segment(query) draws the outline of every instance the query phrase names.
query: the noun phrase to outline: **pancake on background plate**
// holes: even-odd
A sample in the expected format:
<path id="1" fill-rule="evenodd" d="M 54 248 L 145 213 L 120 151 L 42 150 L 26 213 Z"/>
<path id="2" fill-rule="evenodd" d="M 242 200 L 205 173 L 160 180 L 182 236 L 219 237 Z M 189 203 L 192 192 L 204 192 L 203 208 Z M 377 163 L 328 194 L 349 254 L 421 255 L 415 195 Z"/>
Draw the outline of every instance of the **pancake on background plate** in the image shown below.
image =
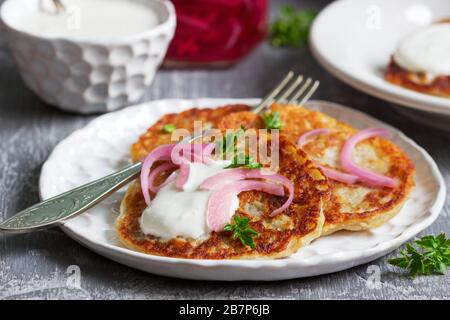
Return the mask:
<path id="1" fill-rule="evenodd" d="M 448 19 L 417 30 L 402 40 L 392 57 L 385 73 L 385 79 L 394 84 L 419 92 L 443 97 L 450 98 L 450 20 Z"/>

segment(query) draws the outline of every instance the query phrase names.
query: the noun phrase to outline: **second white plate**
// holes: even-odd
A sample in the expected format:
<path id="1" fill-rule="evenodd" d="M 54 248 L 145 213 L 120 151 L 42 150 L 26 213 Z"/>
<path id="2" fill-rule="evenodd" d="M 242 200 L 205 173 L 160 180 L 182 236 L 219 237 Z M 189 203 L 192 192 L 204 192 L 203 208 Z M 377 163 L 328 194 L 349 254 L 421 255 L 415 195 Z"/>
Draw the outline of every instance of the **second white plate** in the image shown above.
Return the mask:
<path id="1" fill-rule="evenodd" d="M 156 274 L 182 278 L 204 280 L 279 280 L 318 275 L 343 270 L 372 260 L 382 256 L 395 249 L 430 225 L 439 215 L 445 200 L 445 183 L 434 161 L 423 149 L 397 130 L 360 112 L 328 102 L 309 102 L 308 107 L 321 111 L 359 128 L 378 126 L 386 127 L 394 133 L 393 139 L 408 155 L 414 162 L 417 169 L 416 186 L 405 206 L 397 216 L 381 227 L 363 232 L 340 232 L 318 239 L 288 258 L 275 260 L 200 260 L 171 258 L 149 255 L 133 251 L 123 247 L 118 240 L 114 227 L 115 220 L 119 213 L 119 204 L 123 194 L 123 190 L 82 215 L 66 221 L 61 228 L 71 237 L 94 251 L 111 259 L 132 267 Z M 152 124 L 163 114 L 185 110 L 192 107 L 212 107 L 232 103 L 254 104 L 259 100 L 199 99 L 197 100 L 163 100 L 150 102 L 98 117 L 87 126 L 73 133 L 58 145 L 43 166 L 40 181 L 41 197 L 45 199 L 117 170 L 129 162 L 129 149 L 131 144 Z"/>
<path id="2" fill-rule="evenodd" d="M 310 39 L 310 46 L 313 54 L 320 64 L 336 77 L 357 89 L 382 99 L 420 110 L 442 114 L 450 115 L 450 99 L 420 93 L 394 85 L 384 80 L 384 72 L 400 40 L 408 34 L 419 28 L 445 18 L 450 18 L 450 6 L 448 0 L 341 0 L 332 3 L 322 10 L 315 20 L 311 30 Z"/>

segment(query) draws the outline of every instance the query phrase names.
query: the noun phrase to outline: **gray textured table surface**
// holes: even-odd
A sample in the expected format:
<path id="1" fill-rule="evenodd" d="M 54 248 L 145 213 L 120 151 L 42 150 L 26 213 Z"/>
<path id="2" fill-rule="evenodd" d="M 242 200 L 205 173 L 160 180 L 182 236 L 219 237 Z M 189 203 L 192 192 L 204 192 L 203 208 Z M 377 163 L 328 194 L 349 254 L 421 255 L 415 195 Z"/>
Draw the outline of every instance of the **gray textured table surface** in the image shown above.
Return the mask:
<path id="1" fill-rule="evenodd" d="M 450 275 L 422 277 L 414 281 L 401 275 L 386 263 L 385 258 L 338 273 L 310 278 L 268 283 L 258 282 L 221 283 L 215 282 L 197 282 L 160 277 L 131 269 L 97 255 L 73 241 L 56 228 L 27 235 L 0 235 L 0 298 L 17 299 L 37 298 L 42 299 L 120 299 L 125 298 L 166 299 L 243 298 L 306 299 L 312 298 L 337 299 L 361 298 L 365 299 L 450 298 Z M 437 162 L 448 182 L 450 171 L 450 138 L 442 133 L 409 121 L 392 110 L 394 105 L 359 92 L 342 83 L 330 75 L 317 64 L 307 49 L 272 49 L 266 43 L 240 64 L 230 70 L 202 71 L 183 71 L 161 70 L 146 95 L 145 100 L 169 98 L 222 97 L 261 97 L 286 71 L 291 69 L 321 80 L 321 87 L 315 98 L 333 101 L 362 110 L 400 129 L 425 148 Z M 38 201 L 38 179 L 41 167 L 55 145 L 74 130 L 83 126 L 93 118 L 64 113 L 50 107 L 39 100 L 26 88 L 19 76 L 5 44 L 0 34 L 0 217 L 4 219 L 13 213 Z M 450 236 L 449 205 L 447 202 L 439 218 L 424 234 L 446 231 Z M 303 7 L 321 9 L 328 1 L 305 0 L 300 2 Z M 81 287 L 73 286 L 74 265 L 79 267 L 81 272 Z M 280 0 L 272 2 L 272 16 L 276 13 L 280 4 L 294 1 Z M 381 282 L 372 281 L 379 273 Z"/>

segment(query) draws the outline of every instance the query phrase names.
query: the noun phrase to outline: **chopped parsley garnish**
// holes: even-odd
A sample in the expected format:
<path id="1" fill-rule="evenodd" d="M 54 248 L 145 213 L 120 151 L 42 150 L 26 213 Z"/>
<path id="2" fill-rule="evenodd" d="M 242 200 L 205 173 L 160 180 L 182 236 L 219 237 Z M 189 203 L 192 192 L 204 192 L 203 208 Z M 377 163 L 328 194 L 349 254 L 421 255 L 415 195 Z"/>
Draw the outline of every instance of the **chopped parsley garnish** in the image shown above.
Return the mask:
<path id="1" fill-rule="evenodd" d="M 266 129 L 281 129 L 282 125 L 280 114 L 277 110 L 276 112 L 269 113 L 269 112 L 263 114 L 262 116 L 265 126 Z"/>
<path id="2" fill-rule="evenodd" d="M 271 44 L 275 47 L 283 47 L 287 46 L 298 47 L 307 43 L 310 27 L 316 15 L 315 11 L 307 10 L 301 10 L 297 11 L 294 7 L 288 5 L 281 8 L 280 17 L 272 23 L 270 33 Z"/>
<path id="3" fill-rule="evenodd" d="M 256 248 L 253 237 L 259 235 L 256 231 L 248 226 L 249 224 L 249 218 L 245 217 L 241 217 L 235 214 L 234 219 L 235 224 L 228 224 L 224 227 L 224 231 L 233 232 L 232 237 L 233 240 L 239 239 L 243 245 L 248 246 L 252 248 Z"/>
<path id="4" fill-rule="evenodd" d="M 445 274 L 450 264 L 450 239 L 447 239 L 445 234 L 441 233 L 440 235 L 436 236 L 431 235 L 425 236 L 418 240 L 414 241 L 412 245 L 408 243 L 406 245 L 406 251 L 400 251 L 400 257 L 389 259 L 388 262 L 393 265 L 402 268 L 409 269 L 410 275 L 414 278 L 419 275 L 441 274 Z"/>
<path id="5" fill-rule="evenodd" d="M 224 168 L 235 168 L 242 167 L 248 169 L 253 169 L 262 168 L 262 164 L 259 163 L 254 161 L 253 157 L 246 155 L 243 153 L 239 153 L 234 156 L 232 161 L 231 164 Z"/>
<path id="6" fill-rule="evenodd" d="M 221 157 L 223 158 L 229 155 L 233 156 L 231 164 L 225 168 L 237 168 L 239 167 L 249 169 L 254 169 L 261 168 L 263 165 L 255 161 L 250 155 L 246 155 L 243 151 L 239 150 L 237 145 L 239 137 L 245 133 L 246 128 L 242 126 L 236 131 L 231 133 L 227 133 L 223 139 L 219 143 L 218 150 L 222 151 Z"/>
<path id="7" fill-rule="evenodd" d="M 218 143 L 218 150 L 222 151 L 222 156 L 227 155 L 231 153 L 236 153 L 237 149 L 237 145 L 238 139 L 245 131 L 245 127 L 241 126 L 241 128 L 236 131 L 231 133 L 227 133 L 224 138 L 220 141 Z"/>
<path id="8" fill-rule="evenodd" d="M 163 127 L 163 131 L 167 133 L 172 133 L 176 128 L 177 127 L 173 124 L 165 124 Z"/>

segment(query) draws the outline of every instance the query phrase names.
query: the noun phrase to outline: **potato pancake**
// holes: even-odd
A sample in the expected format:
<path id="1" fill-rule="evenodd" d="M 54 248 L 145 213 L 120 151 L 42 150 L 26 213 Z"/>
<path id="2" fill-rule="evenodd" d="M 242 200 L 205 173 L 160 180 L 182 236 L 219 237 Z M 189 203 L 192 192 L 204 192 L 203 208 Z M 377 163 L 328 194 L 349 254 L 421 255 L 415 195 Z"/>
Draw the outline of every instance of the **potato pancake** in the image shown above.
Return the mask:
<path id="1" fill-rule="evenodd" d="M 363 230 L 381 225 L 399 212 L 411 191 L 414 185 L 414 178 L 415 170 L 414 165 L 404 152 L 391 141 L 376 137 L 361 142 L 356 147 L 354 154 L 356 162 L 363 167 L 395 179 L 398 185 L 394 188 L 372 187 L 362 183 L 357 183 L 352 185 L 346 184 L 329 179 L 331 190 L 331 198 L 324 205 L 324 211 L 326 220 L 323 229 L 323 234 L 329 234 L 339 230 Z M 350 126 L 320 112 L 310 110 L 300 106 L 273 104 L 270 110 L 280 112 L 282 127 L 281 133 L 287 137 L 291 142 L 296 143 L 299 137 L 306 131 L 319 128 L 327 128 L 332 131 L 328 134 L 315 136 L 303 146 L 303 150 L 307 153 L 316 164 L 340 170 L 339 157 L 340 151 L 345 141 L 358 131 Z M 237 128 L 241 125 L 248 127 L 263 128 L 263 122 L 259 116 L 247 111 L 227 115 L 218 124 L 219 128 Z"/>
<path id="2" fill-rule="evenodd" d="M 450 75 L 434 76 L 436 77 L 429 78 L 426 73 L 420 72 L 415 72 L 407 70 L 398 65 L 392 58 L 391 61 L 386 70 L 385 75 L 385 79 L 390 82 L 399 86 L 419 92 L 442 97 L 450 98 Z"/>
<path id="3" fill-rule="evenodd" d="M 145 253 L 170 257 L 201 259 L 269 259 L 285 257 L 295 252 L 301 247 L 309 243 L 321 234 L 324 221 L 323 206 L 329 195 L 329 186 L 326 178 L 301 149 L 284 137 L 279 138 L 279 160 L 278 173 L 294 182 L 294 200 L 287 209 L 274 217 L 269 216 L 271 212 L 282 205 L 286 201 L 286 197 L 275 196 L 264 192 L 256 191 L 247 191 L 239 194 L 239 209 L 234 213 L 250 218 L 249 226 L 259 233 L 254 237 L 255 249 L 242 245 L 239 239 L 233 240 L 229 231 L 213 232 L 205 239 L 191 239 L 179 237 L 166 240 L 150 235 L 146 235 L 141 231 L 139 220 L 146 206 L 141 190 L 139 182 L 132 183 L 121 204 L 121 213 L 116 222 L 116 228 L 120 239 L 127 247 Z M 269 144 L 273 143 L 269 138 Z"/>
<path id="4" fill-rule="evenodd" d="M 205 129 L 209 127 L 216 127 L 218 122 L 226 115 L 236 112 L 246 111 L 250 109 L 250 106 L 239 104 L 235 105 L 228 105 L 216 108 L 205 108 L 201 109 L 197 108 L 190 109 L 179 113 L 173 113 L 164 115 L 141 136 L 137 142 L 132 145 L 131 150 L 131 156 L 134 161 L 138 161 L 140 160 L 156 147 L 163 144 L 174 143 L 171 139 L 171 133 L 165 132 L 163 128 L 164 126 L 169 124 L 178 129 L 186 129 L 192 133 L 194 129 L 194 121 L 202 121 L 202 124 Z"/>

